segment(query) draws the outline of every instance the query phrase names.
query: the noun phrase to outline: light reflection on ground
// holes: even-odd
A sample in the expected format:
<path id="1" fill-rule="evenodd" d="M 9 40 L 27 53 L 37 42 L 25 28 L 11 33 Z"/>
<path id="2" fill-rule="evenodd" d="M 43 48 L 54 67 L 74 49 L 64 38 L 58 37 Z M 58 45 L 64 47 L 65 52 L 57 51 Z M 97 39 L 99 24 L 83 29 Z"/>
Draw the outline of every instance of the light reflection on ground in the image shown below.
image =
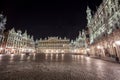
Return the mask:
<path id="1" fill-rule="evenodd" d="M 45 53 L 47 54 L 42 54 L 24 55 L 26 54 L 16 55 L 13 54 L 9 55 L 0 55 L 0 80 L 119 80 L 120 78 L 120 65 L 116 63 L 113 63 L 100 60 L 96 59 L 93 59 L 89 57 L 86 57 L 82 55 L 63 54 L 51 54 Z"/>

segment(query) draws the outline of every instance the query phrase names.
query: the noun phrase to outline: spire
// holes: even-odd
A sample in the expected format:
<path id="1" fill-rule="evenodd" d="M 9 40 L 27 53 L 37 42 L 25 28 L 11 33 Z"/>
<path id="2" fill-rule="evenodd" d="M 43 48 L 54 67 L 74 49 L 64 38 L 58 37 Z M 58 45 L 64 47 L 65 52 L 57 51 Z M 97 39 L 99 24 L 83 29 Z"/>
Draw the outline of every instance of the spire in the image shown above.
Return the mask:
<path id="1" fill-rule="evenodd" d="M 31 40 L 33 40 L 33 34 L 31 37 Z"/>
<path id="2" fill-rule="evenodd" d="M 5 27 L 5 23 L 6 25 L 7 18 L 3 16 L 2 12 L 0 15 L 0 28 L 4 29 Z"/>
<path id="3" fill-rule="evenodd" d="M 3 18 L 3 14 L 1 12 L 0 14 L 0 18 Z"/>
<path id="4" fill-rule="evenodd" d="M 7 18 L 8 17 L 4 17 L 3 22 L 4 26 L 6 24 Z"/>
<path id="5" fill-rule="evenodd" d="M 28 35 L 27 38 L 30 39 L 30 35 Z"/>
<path id="6" fill-rule="evenodd" d="M 27 34 L 27 30 L 25 30 L 26 35 Z"/>
<path id="7" fill-rule="evenodd" d="M 89 25 L 92 18 L 92 16 L 90 8 L 87 6 L 87 10 L 86 10 L 88 23 Z"/>
<path id="8" fill-rule="evenodd" d="M 79 37 L 81 37 L 81 31 L 79 31 Z"/>
<path id="9" fill-rule="evenodd" d="M 14 26 L 10 31 L 11 33 L 15 33 L 15 31 Z"/>
<path id="10" fill-rule="evenodd" d="M 64 41 L 65 40 L 68 38 L 64 37 Z"/>
<path id="11" fill-rule="evenodd" d="M 40 41 L 37 39 L 36 38 L 35 43 L 38 43 Z"/>
<path id="12" fill-rule="evenodd" d="M 103 3 L 105 3 L 109 0 L 103 0 Z"/>
<path id="13" fill-rule="evenodd" d="M 82 36 L 86 35 L 85 34 L 85 30 L 83 28 L 82 32 Z"/>
<path id="14" fill-rule="evenodd" d="M 24 31 L 23 36 L 27 38 L 27 30 L 25 30 L 25 33 Z"/>
<path id="15" fill-rule="evenodd" d="M 42 41 L 42 38 L 38 39 L 41 41 Z"/>

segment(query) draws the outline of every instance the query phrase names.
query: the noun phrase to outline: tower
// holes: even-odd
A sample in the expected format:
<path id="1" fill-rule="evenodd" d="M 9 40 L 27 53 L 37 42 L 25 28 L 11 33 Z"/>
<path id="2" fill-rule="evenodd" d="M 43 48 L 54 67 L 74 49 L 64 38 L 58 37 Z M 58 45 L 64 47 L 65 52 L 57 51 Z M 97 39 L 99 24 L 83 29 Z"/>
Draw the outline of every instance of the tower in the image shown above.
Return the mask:
<path id="1" fill-rule="evenodd" d="M 24 38 L 28 39 L 27 38 L 27 30 L 25 30 L 25 32 L 23 34 Z"/>
<path id="2" fill-rule="evenodd" d="M 87 10 L 86 11 L 87 15 L 88 25 L 90 24 L 92 17 L 91 11 L 89 7 L 87 5 Z"/>
<path id="3" fill-rule="evenodd" d="M 7 20 L 6 17 L 3 16 L 3 14 L 0 14 L 0 46 L 2 42 L 4 38 L 4 37 L 3 33 L 5 29 L 5 25 Z"/>
<path id="4" fill-rule="evenodd" d="M 93 43 L 93 33 L 92 35 L 93 29 L 92 31 L 93 27 L 92 26 L 94 25 L 91 25 L 92 17 L 91 11 L 89 7 L 87 5 L 87 11 L 86 9 L 88 23 L 87 22 L 87 26 L 89 31 L 90 38 L 89 36 L 90 40 L 90 44 Z"/>

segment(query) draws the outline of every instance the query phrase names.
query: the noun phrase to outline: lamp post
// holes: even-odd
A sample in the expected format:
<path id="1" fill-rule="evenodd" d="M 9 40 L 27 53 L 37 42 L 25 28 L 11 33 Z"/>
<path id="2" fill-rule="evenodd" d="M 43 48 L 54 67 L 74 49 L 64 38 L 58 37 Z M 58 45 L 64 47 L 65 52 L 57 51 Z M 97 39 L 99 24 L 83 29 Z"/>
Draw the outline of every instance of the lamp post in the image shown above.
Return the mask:
<path id="1" fill-rule="evenodd" d="M 90 52 L 89 54 L 90 50 L 88 47 L 85 51 L 86 51 L 87 56 L 90 56 Z"/>
<path id="2" fill-rule="evenodd" d="M 105 56 L 104 52 L 104 48 L 102 46 L 98 45 L 97 48 L 99 51 L 100 49 L 99 58 L 102 54 L 103 58 Z"/>

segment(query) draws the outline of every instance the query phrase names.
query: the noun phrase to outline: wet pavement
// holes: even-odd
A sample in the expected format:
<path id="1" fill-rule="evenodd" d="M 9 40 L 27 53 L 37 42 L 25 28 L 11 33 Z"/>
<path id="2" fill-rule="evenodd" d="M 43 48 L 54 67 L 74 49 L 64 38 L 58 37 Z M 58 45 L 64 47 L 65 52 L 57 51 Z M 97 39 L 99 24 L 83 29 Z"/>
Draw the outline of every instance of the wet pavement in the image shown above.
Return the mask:
<path id="1" fill-rule="evenodd" d="M 120 80 L 120 64 L 114 63 L 109 62 L 97 59 L 95 59 L 87 57 L 80 55 L 62 54 L 41 54 L 26 56 L 28 55 L 15 55 L 11 54 L 13 55 L 0 55 L 0 80 Z"/>

